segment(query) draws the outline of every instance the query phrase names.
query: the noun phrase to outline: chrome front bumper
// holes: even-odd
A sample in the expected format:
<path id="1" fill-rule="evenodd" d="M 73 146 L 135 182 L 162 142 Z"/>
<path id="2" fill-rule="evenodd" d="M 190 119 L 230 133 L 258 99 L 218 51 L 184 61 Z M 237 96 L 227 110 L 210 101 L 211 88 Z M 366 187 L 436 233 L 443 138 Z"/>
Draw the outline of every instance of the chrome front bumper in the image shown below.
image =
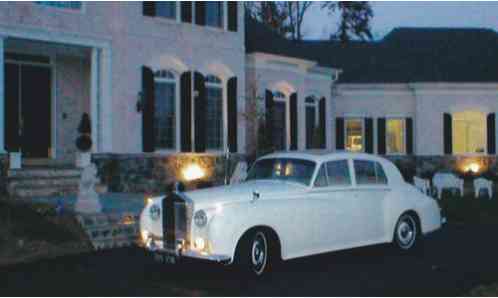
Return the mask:
<path id="1" fill-rule="evenodd" d="M 190 249 L 185 249 L 179 244 L 176 249 L 163 248 L 162 240 L 160 241 L 149 239 L 145 244 L 145 248 L 152 253 L 157 254 L 161 254 L 173 256 L 178 259 L 187 258 L 195 259 L 217 263 L 223 264 L 225 265 L 230 264 L 232 260 L 229 256 L 225 255 L 210 254 L 208 253 Z"/>

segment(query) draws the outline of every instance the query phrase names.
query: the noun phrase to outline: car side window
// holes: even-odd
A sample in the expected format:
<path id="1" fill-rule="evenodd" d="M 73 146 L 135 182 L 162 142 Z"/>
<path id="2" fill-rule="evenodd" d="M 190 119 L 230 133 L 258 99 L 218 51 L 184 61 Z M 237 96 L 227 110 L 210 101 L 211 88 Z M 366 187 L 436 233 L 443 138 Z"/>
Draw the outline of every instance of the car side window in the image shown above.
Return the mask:
<path id="1" fill-rule="evenodd" d="M 314 183 L 315 188 L 316 187 L 324 187 L 328 186 L 327 175 L 325 167 L 325 165 L 322 165 L 320 168 Z"/>
<path id="2" fill-rule="evenodd" d="M 351 179 L 349 171 L 348 162 L 347 160 L 339 160 L 335 161 L 331 161 L 326 163 L 327 168 L 328 180 L 329 186 L 346 186 L 351 185 Z"/>
<path id="3" fill-rule="evenodd" d="M 364 160 L 354 160 L 354 168 L 356 179 L 356 183 L 359 185 L 383 185 L 387 184 L 387 178 L 383 169 L 381 165 L 377 162 L 370 161 Z"/>

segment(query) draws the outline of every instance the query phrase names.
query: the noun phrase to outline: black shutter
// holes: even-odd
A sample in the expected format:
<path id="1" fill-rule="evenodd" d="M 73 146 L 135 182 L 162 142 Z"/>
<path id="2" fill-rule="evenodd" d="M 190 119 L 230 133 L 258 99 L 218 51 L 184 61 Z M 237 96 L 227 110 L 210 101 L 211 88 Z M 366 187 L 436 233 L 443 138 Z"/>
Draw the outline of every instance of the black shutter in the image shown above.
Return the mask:
<path id="1" fill-rule="evenodd" d="M 196 1 L 195 4 L 195 23 L 198 25 L 205 25 L 205 13 L 206 5 L 204 2 Z"/>
<path id="2" fill-rule="evenodd" d="M 298 111 L 297 104 L 297 93 L 294 93 L 290 95 L 290 150 L 297 150 L 298 146 L 297 144 L 298 142 L 298 126 L 297 109 Z"/>
<path id="3" fill-rule="evenodd" d="M 265 134 L 267 138 L 266 141 L 267 142 L 271 143 L 273 139 L 273 130 L 274 132 L 273 125 L 274 124 L 273 117 L 273 113 L 274 105 L 273 94 L 270 90 L 266 90 L 265 93 L 265 130 L 266 130 Z"/>
<path id="4" fill-rule="evenodd" d="M 228 146 L 230 152 L 235 153 L 238 151 L 237 148 L 237 77 L 232 77 L 234 78 L 229 79 L 227 85 L 227 97 L 228 103 L 227 101 L 228 123 Z"/>
<path id="5" fill-rule="evenodd" d="M 238 23 L 238 5 L 237 1 L 229 1 L 227 2 L 228 10 L 228 30 L 236 32 L 237 31 Z"/>
<path id="6" fill-rule="evenodd" d="M 380 155 L 382 155 L 386 154 L 386 119 L 384 118 L 379 118 L 377 119 L 378 131 L 378 152 L 376 152 Z"/>
<path id="7" fill-rule="evenodd" d="M 192 111 L 191 92 L 192 88 L 191 79 L 191 72 L 186 72 L 181 75 L 180 80 L 180 93 L 181 91 L 180 100 L 180 108 L 181 112 L 180 121 L 181 152 L 192 152 L 191 139 L 191 130 Z"/>
<path id="8" fill-rule="evenodd" d="M 449 113 L 444 113 L 443 118 L 443 129 L 444 149 L 444 154 L 446 154 L 451 155 L 452 153 L 452 117 Z"/>
<path id="9" fill-rule="evenodd" d="M 192 21 L 192 2 L 190 1 L 182 1 L 181 4 L 181 21 L 187 23 L 191 23 Z"/>
<path id="10" fill-rule="evenodd" d="M 344 126 L 344 118 L 340 117 L 337 117 L 336 120 L 336 149 L 339 150 L 343 150 L 345 149 L 345 145 Z"/>
<path id="11" fill-rule="evenodd" d="M 143 10 L 143 15 L 146 16 L 155 16 L 156 11 L 155 6 L 155 2 L 153 1 L 144 1 L 142 6 Z"/>
<path id="12" fill-rule="evenodd" d="M 142 70 L 142 92 L 143 100 L 142 123 L 142 132 L 143 152 L 154 152 L 154 107 L 155 103 L 154 96 L 155 98 L 154 89 L 154 76 L 153 71 L 149 68 L 143 65 Z"/>
<path id="13" fill-rule="evenodd" d="M 495 133 L 496 133 L 495 125 L 495 121 L 496 117 L 495 113 L 489 113 L 487 117 L 487 154 L 496 154 L 496 137 Z"/>
<path id="14" fill-rule="evenodd" d="M 406 118 L 405 121 L 406 128 L 405 126 L 406 131 L 405 135 L 406 141 L 406 154 L 410 155 L 413 154 L 413 119 L 411 118 Z"/>
<path id="15" fill-rule="evenodd" d="M 373 119 L 371 118 L 365 118 L 365 152 L 368 153 L 372 154 L 374 151 L 374 138 Z"/>
<path id="16" fill-rule="evenodd" d="M 203 75 L 198 72 L 194 72 L 194 89 L 197 94 L 194 101 L 195 109 L 194 117 L 195 137 L 195 152 L 204 152 L 206 148 L 206 133 L 205 126 L 206 128 L 205 119 L 206 106 L 205 89 L 205 80 Z"/>
<path id="17" fill-rule="evenodd" d="M 325 97 L 322 97 L 319 102 L 319 120 L 320 144 L 320 148 L 326 148 L 326 101 Z"/>

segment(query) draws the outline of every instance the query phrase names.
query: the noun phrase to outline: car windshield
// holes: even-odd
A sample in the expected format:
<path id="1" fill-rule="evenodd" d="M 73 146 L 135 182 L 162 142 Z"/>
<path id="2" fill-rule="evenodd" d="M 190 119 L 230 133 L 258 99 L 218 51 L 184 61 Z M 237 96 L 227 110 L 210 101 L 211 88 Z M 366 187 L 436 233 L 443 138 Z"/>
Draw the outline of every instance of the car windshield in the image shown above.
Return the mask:
<path id="1" fill-rule="evenodd" d="M 256 162 L 249 172 L 246 180 L 280 180 L 300 183 L 305 185 L 309 185 L 316 166 L 315 162 L 303 159 L 285 158 L 271 158 L 269 159 L 263 159 Z"/>

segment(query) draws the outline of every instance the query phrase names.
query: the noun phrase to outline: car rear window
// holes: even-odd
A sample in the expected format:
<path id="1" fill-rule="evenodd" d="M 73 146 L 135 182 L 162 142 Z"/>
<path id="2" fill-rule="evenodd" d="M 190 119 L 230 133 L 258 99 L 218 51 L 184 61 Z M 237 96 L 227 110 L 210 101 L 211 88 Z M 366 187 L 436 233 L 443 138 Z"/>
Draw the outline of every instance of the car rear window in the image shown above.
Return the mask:
<path id="1" fill-rule="evenodd" d="M 381 165 L 377 162 L 364 160 L 354 160 L 354 168 L 356 179 L 356 183 L 359 185 L 383 185 L 387 184 L 387 178 L 383 169 Z"/>

